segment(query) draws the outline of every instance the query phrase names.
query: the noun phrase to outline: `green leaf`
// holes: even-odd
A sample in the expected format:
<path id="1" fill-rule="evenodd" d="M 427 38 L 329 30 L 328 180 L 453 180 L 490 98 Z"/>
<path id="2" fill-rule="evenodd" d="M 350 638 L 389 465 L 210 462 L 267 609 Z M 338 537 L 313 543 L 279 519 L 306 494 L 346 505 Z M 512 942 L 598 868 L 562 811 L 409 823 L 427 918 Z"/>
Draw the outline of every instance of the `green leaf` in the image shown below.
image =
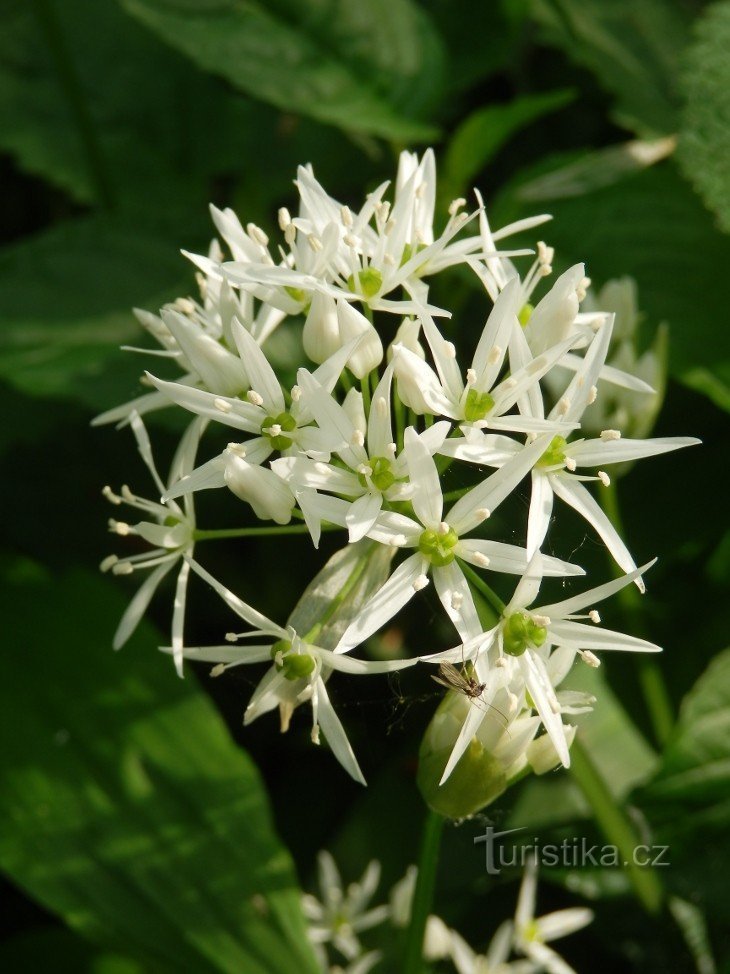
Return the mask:
<path id="1" fill-rule="evenodd" d="M 202 74 L 120 11 L 116 0 L 31 0 L 7 0 L 0 37 L 0 147 L 14 154 L 22 168 L 50 180 L 81 203 L 95 202 L 104 191 L 116 204 L 134 202 L 148 207 L 152 191 L 158 211 L 177 204 L 182 197 L 208 203 L 203 178 L 241 166 L 253 106 L 219 82 Z"/>
<path id="2" fill-rule="evenodd" d="M 613 185 L 579 197 L 554 200 L 550 208 L 555 220 L 540 232 L 556 250 L 556 271 L 578 261 L 586 261 L 587 274 L 598 284 L 628 274 L 637 281 L 639 306 L 654 326 L 666 320 L 670 327 L 669 342 L 670 374 L 697 389 L 697 369 L 712 377 L 712 400 L 721 405 L 730 395 L 730 331 L 724 324 L 727 317 L 727 291 L 724 277 L 730 258 L 730 240 L 714 227 L 710 216 L 670 162 L 663 162 Z M 521 187 L 515 184 L 502 201 L 508 205 L 500 211 L 495 222 L 529 214 L 534 207 L 514 204 Z M 529 180 L 530 174 L 523 174 L 520 185 Z"/>
<path id="3" fill-rule="evenodd" d="M 709 6 L 697 23 L 694 41 L 685 54 L 681 83 L 686 102 L 682 119 L 679 160 L 686 175 L 697 189 L 708 206 L 715 211 L 724 230 L 730 233 L 730 174 L 727 163 L 730 152 L 730 63 L 727 55 L 730 48 L 730 2 L 722 2 Z"/>
<path id="4" fill-rule="evenodd" d="M 408 0 L 341 0 L 335 4 L 306 0 L 295 3 L 283 0 L 268 5 L 250 0 L 120 0 L 126 10 L 205 70 L 227 78 L 234 86 L 285 111 L 301 114 L 351 131 L 402 141 L 422 141 L 434 137 L 434 128 L 414 119 L 421 110 L 422 84 L 429 90 L 442 71 L 441 45 L 425 14 Z"/>
<path id="5" fill-rule="evenodd" d="M 594 73 L 600 84 L 616 98 L 615 117 L 621 124 L 645 137 L 670 134 L 676 130 L 678 95 L 676 88 L 679 56 L 687 40 L 689 14 L 684 5 L 658 0 L 583 0 L 535 0 L 533 10 L 548 42 L 563 49 L 570 59 Z"/>
<path id="6" fill-rule="evenodd" d="M 730 918 L 726 897 L 721 894 L 726 885 L 727 864 L 718 851 L 718 843 L 724 843 L 730 826 L 730 648 L 717 656 L 684 699 L 677 724 L 658 768 L 651 780 L 635 792 L 632 800 L 644 811 L 655 830 L 655 841 L 668 845 L 672 869 L 666 871 L 668 879 L 680 895 L 703 908 L 710 914 Z"/>
<path id="7" fill-rule="evenodd" d="M 449 200 L 464 194 L 473 179 L 512 136 L 533 121 L 570 103 L 576 95 L 568 90 L 550 92 L 521 97 L 502 105 L 490 105 L 476 110 L 461 123 L 452 137 L 445 154 L 441 172 L 443 198 Z"/>
<path id="8" fill-rule="evenodd" d="M 77 398 L 97 406 L 112 404 L 116 394 L 122 401 L 140 393 L 137 381 L 144 365 L 139 357 L 119 351 L 119 345 L 129 341 L 137 345 L 142 333 L 130 310 L 134 305 L 156 309 L 165 300 L 173 299 L 175 283 L 186 292 L 186 262 L 168 240 L 147 228 L 110 218 L 92 217 L 66 223 L 0 252 L 0 303 L 4 318 L 0 335 L 0 376 L 20 390 L 35 395 Z M 114 361 L 111 385 L 107 365 Z"/>
<path id="9" fill-rule="evenodd" d="M 291 860 L 275 836 L 261 781 L 249 758 L 235 746 L 218 714 L 191 677 L 181 682 L 155 647 L 159 637 L 146 625 L 122 655 L 108 649 L 109 634 L 125 601 L 106 580 L 77 571 L 52 579 L 22 564 L 4 576 L 0 597 L 8 645 L 18 650 L 0 658 L 6 720 L 13 730 L 6 743 L 0 786 L 0 812 L 4 824 L 0 841 L 0 866 L 15 882 L 86 937 L 141 962 L 145 970 L 279 974 L 318 971 L 307 942 Z"/>

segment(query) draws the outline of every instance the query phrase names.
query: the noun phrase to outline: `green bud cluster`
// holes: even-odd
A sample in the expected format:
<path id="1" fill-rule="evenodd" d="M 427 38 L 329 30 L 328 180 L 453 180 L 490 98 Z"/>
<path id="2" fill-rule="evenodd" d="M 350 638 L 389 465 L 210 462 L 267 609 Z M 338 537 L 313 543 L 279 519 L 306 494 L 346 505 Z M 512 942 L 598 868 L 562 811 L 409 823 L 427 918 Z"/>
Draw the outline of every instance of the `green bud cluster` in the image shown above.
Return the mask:
<path id="1" fill-rule="evenodd" d="M 418 547 L 419 551 L 427 557 L 434 566 L 443 567 L 451 563 L 455 557 L 454 549 L 459 539 L 455 531 L 450 528 L 445 534 L 429 529 L 425 530 L 419 538 Z"/>
<path id="2" fill-rule="evenodd" d="M 487 392 L 480 393 L 475 389 L 470 389 L 467 394 L 464 410 L 464 416 L 466 421 L 473 422 L 484 419 L 494 406 L 495 402 L 494 398 Z"/>
<path id="3" fill-rule="evenodd" d="M 282 673 L 287 680 L 294 681 L 309 676 L 315 669 L 315 658 L 305 653 L 292 653 L 292 641 L 282 639 L 273 644 L 271 648 L 271 657 L 274 661 L 277 669 Z"/>
<path id="4" fill-rule="evenodd" d="M 275 416 L 267 416 L 262 423 L 261 428 L 262 435 L 266 436 L 275 450 L 283 450 L 289 448 L 292 442 L 290 437 L 283 434 L 293 432 L 297 427 L 295 419 L 287 412 L 283 412 Z M 272 436 L 268 431 L 273 425 L 277 425 L 282 429 L 282 434 Z"/>
<path id="5" fill-rule="evenodd" d="M 529 646 L 539 647 L 543 645 L 547 637 L 547 629 L 543 626 L 538 626 L 527 614 L 516 612 L 505 618 L 503 625 L 503 641 L 504 651 L 510 655 L 515 656 L 521 656 Z"/>
<path id="6" fill-rule="evenodd" d="M 385 491 L 391 487 L 396 481 L 396 477 L 392 470 L 391 462 L 387 457 L 377 456 L 369 460 L 368 465 L 372 471 L 369 479 L 376 488 L 381 491 Z M 367 489 L 369 486 L 366 478 L 364 474 L 358 474 L 358 479 L 361 486 Z"/>

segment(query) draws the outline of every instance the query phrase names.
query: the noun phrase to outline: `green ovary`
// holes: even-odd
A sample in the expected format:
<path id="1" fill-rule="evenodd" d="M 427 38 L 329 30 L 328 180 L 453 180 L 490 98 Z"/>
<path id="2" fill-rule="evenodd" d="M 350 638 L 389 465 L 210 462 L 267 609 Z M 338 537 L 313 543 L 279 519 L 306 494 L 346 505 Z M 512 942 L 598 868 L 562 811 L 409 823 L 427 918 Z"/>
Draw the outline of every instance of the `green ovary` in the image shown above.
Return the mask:
<path id="1" fill-rule="evenodd" d="M 455 557 L 454 549 L 458 542 L 458 536 L 454 530 L 450 528 L 445 534 L 437 531 L 428 529 L 421 534 L 418 544 L 419 551 L 428 558 L 435 567 L 443 567 L 451 563 Z"/>
<path id="2" fill-rule="evenodd" d="M 506 653 L 513 656 L 521 656 L 530 645 L 537 648 L 543 645 L 547 637 L 547 629 L 543 626 L 538 626 L 527 614 L 516 612 L 505 618 L 503 625 L 503 646 Z"/>
<path id="3" fill-rule="evenodd" d="M 482 420 L 491 411 L 494 406 L 495 402 L 492 396 L 488 392 L 481 393 L 474 389 L 470 389 L 467 396 L 464 408 L 464 417 L 466 421 L 471 422 Z"/>
<path id="4" fill-rule="evenodd" d="M 354 293 L 361 294 L 367 299 L 374 297 L 381 289 L 383 282 L 382 273 L 374 267 L 368 267 L 358 272 L 357 277 L 359 288 L 356 284 L 355 277 L 351 274 L 347 280 L 348 288 Z"/>
<path id="5" fill-rule="evenodd" d="M 272 446 L 277 450 L 283 450 L 288 448 L 292 445 L 292 440 L 290 436 L 284 434 L 293 432 L 297 427 L 295 419 L 288 412 L 283 412 L 275 416 L 267 416 L 262 423 L 261 428 L 262 435 L 268 438 Z M 272 435 L 269 431 L 273 425 L 278 425 L 281 429 L 282 433 L 277 435 Z"/>
<path id="6" fill-rule="evenodd" d="M 563 465 L 565 462 L 565 451 L 567 447 L 567 440 L 561 436 L 554 436 L 549 445 L 538 461 L 537 465 L 541 467 L 550 467 Z"/>
<path id="7" fill-rule="evenodd" d="M 391 463 L 389 459 L 385 457 L 374 457 L 369 460 L 368 465 L 372 471 L 369 478 L 373 486 L 378 490 L 383 492 L 389 489 L 395 483 L 396 478 L 392 470 Z M 363 488 L 370 489 L 365 474 L 358 474 L 358 481 Z"/>
<path id="8" fill-rule="evenodd" d="M 315 660 L 311 655 L 303 653 L 292 653 L 292 643 L 288 640 L 280 640 L 273 644 L 270 651 L 276 667 L 284 676 L 288 680 L 293 681 L 307 677 L 315 670 Z"/>

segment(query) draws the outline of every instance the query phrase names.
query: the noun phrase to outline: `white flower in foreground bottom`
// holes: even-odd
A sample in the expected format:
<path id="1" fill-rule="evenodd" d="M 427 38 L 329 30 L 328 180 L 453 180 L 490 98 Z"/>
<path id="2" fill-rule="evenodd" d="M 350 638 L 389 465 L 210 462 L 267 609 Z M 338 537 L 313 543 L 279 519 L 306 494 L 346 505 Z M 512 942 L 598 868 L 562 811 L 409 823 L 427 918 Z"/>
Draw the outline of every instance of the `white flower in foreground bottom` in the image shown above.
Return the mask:
<path id="1" fill-rule="evenodd" d="M 393 573 L 344 633 L 336 652 L 344 652 L 360 643 L 396 614 L 412 597 L 428 583 L 428 572 L 432 573 L 437 592 L 447 614 L 463 639 L 469 639 L 482 630 L 468 582 L 456 561 L 456 557 L 482 568 L 489 566 L 493 571 L 521 573 L 527 564 L 526 551 L 519 547 L 494 541 L 463 537 L 482 523 L 514 489 L 533 465 L 549 441 L 549 435 L 526 447 L 507 464 L 457 501 L 444 518 L 442 489 L 437 469 L 427 445 L 410 426 L 405 433 L 405 450 L 411 483 L 417 487 L 411 501 L 418 521 L 401 514 L 385 511 L 380 514 L 368 536 L 377 541 L 397 547 L 417 549 Z M 545 566 L 553 575 L 583 574 L 583 570 L 558 559 L 550 559 Z"/>
<path id="2" fill-rule="evenodd" d="M 120 559 L 114 554 L 102 561 L 101 569 L 121 575 L 130 574 L 139 569 L 154 569 L 137 591 L 120 622 L 113 640 L 114 649 L 119 649 L 131 637 L 160 583 L 177 562 L 182 560 L 175 591 L 172 625 L 172 652 L 178 674 L 182 675 L 184 621 L 189 568 L 186 558 L 192 554 L 194 546 L 195 512 L 192 497 L 186 497 L 182 509 L 173 499 L 161 503 L 141 498 L 124 485 L 119 496 L 106 487 L 103 495 L 114 505 L 126 504 L 144 513 L 146 519 L 133 525 L 114 519 L 110 519 L 110 530 L 121 536 L 136 535 L 154 546 L 150 551 Z M 141 456 L 149 470 L 159 494 L 163 494 L 193 468 L 196 452 L 205 421 L 197 420 L 191 423 L 183 436 L 172 464 L 167 488 L 163 483 L 155 465 L 147 432 L 141 418 L 133 412 L 130 421 Z"/>
<path id="3" fill-rule="evenodd" d="M 517 951 L 530 959 L 539 969 L 543 969 L 551 974 L 575 974 L 575 971 L 546 943 L 566 936 L 579 930 L 588 925 L 593 919 L 593 913 L 590 909 L 578 907 L 560 910 L 535 919 L 535 912 L 537 885 L 537 866 L 534 860 L 527 864 L 521 888 L 514 920 L 514 946 Z"/>
<path id="4" fill-rule="evenodd" d="M 570 761 L 566 727 L 562 723 L 563 706 L 554 691 L 571 667 L 577 654 L 591 665 L 599 665 L 593 650 L 660 652 L 662 648 L 643 639 L 599 627 L 599 614 L 594 610 L 581 615 L 580 611 L 611 596 L 653 565 L 655 560 L 621 578 L 556 603 L 533 607 L 543 576 L 543 555 L 539 552 L 534 555 L 495 627 L 457 648 L 435 656 L 433 660 L 473 660 L 477 679 L 487 687 L 479 702 L 470 701 L 471 705 L 441 780 L 446 780 L 482 724 L 489 710 L 483 704 L 490 703 L 498 689 L 510 683 L 516 676 L 527 690 L 562 763 L 567 767 Z M 591 619 L 591 624 L 582 623 L 580 619 Z"/>
<path id="5" fill-rule="evenodd" d="M 505 921 L 498 928 L 484 954 L 477 953 L 456 931 L 450 929 L 450 955 L 458 974 L 532 974 L 541 968 L 529 960 L 509 961 L 512 945 L 513 929 L 511 921 Z"/>
<path id="6" fill-rule="evenodd" d="M 336 759 L 356 781 L 366 784 L 345 731 L 332 706 L 325 684 L 332 671 L 336 670 L 350 674 L 365 675 L 394 671 L 413 665 L 417 659 L 373 661 L 366 661 L 334 653 L 307 641 L 290 626 L 286 628 L 280 626 L 244 602 L 212 576 L 191 558 L 188 563 L 198 575 L 210 584 L 228 606 L 242 619 L 254 628 L 252 632 L 241 634 L 229 634 L 228 645 L 204 647 L 184 647 L 185 658 L 215 663 L 212 673 L 215 677 L 234 666 L 273 661 L 272 665 L 255 690 L 244 714 L 244 724 L 248 724 L 261 715 L 277 708 L 280 712 L 281 730 L 286 732 L 294 709 L 304 702 L 311 702 L 313 714 L 312 741 L 318 745 L 321 728 Z M 236 639 L 264 636 L 268 641 L 262 644 L 235 646 Z M 165 653 L 171 651 L 166 647 L 161 647 Z"/>
<path id="7" fill-rule="evenodd" d="M 327 851 L 321 851 L 318 856 L 320 899 L 310 894 L 305 894 L 302 899 L 303 911 L 307 920 L 310 940 L 317 946 L 330 943 L 348 960 L 352 961 L 360 957 L 363 949 L 356 934 L 370 929 L 385 921 L 389 915 L 389 907 L 385 905 L 369 908 L 369 904 L 377 888 L 380 878 L 380 864 L 374 860 L 369 863 L 359 883 L 352 883 L 345 889 L 333 857 Z"/>

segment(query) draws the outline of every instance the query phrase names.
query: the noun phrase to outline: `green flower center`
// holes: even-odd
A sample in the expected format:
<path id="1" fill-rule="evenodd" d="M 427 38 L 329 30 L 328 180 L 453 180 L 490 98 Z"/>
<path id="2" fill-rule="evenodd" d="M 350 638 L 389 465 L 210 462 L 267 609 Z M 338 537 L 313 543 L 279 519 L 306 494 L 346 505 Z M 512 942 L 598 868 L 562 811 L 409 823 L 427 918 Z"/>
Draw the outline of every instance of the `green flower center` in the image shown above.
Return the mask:
<path id="1" fill-rule="evenodd" d="M 350 275 L 347 280 L 348 287 L 352 293 L 362 294 L 367 299 L 374 297 L 380 290 L 383 283 L 382 273 L 374 267 L 368 267 L 358 272 L 357 277 L 358 286 L 357 287 L 354 275 Z"/>
<path id="2" fill-rule="evenodd" d="M 315 660 L 311 655 L 304 653 L 292 653 L 292 641 L 282 639 L 272 645 L 270 653 L 277 669 L 282 672 L 286 680 L 294 681 L 309 676 L 315 669 Z"/>
<path id="3" fill-rule="evenodd" d="M 467 422 L 474 422 L 484 419 L 494 406 L 495 401 L 491 395 L 487 392 L 480 393 L 475 389 L 470 389 L 467 394 L 464 410 L 464 417 Z"/>
<path id="4" fill-rule="evenodd" d="M 552 440 L 536 464 L 541 467 L 549 467 L 563 465 L 565 462 L 565 451 L 567 447 L 567 440 L 561 436 L 555 435 Z"/>
<path id="5" fill-rule="evenodd" d="M 451 563 L 455 557 L 454 549 L 458 542 L 458 536 L 454 530 L 450 528 L 444 533 L 428 529 L 421 534 L 418 544 L 419 551 L 428 558 L 435 567 L 443 567 Z"/>
<path id="6" fill-rule="evenodd" d="M 520 323 L 523 328 L 528 324 L 534 310 L 534 306 L 528 302 L 523 305 L 517 316 Z"/>
<path id="7" fill-rule="evenodd" d="M 289 448 L 292 442 L 292 437 L 283 434 L 291 433 L 297 428 L 297 424 L 294 418 L 287 412 L 283 412 L 275 416 L 267 416 L 261 424 L 261 429 L 262 435 L 268 438 L 272 446 L 277 450 L 283 450 Z M 278 432 L 272 432 L 272 427 L 275 431 L 278 427 Z"/>
<path id="8" fill-rule="evenodd" d="M 369 478 L 373 486 L 380 491 L 386 491 L 395 483 L 396 479 L 395 475 L 392 470 L 391 462 L 387 457 L 378 456 L 370 459 L 368 464 L 372 472 Z M 361 473 L 358 476 L 358 481 L 363 488 L 370 489 L 366 476 Z"/>
<path id="9" fill-rule="evenodd" d="M 526 614 L 519 612 L 514 612 L 503 620 L 503 641 L 504 651 L 510 655 L 515 656 L 521 656 L 529 646 L 538 647 L 543 645 L 547 637 L 547 629 L 543 626 L 539 626 Z"/>

